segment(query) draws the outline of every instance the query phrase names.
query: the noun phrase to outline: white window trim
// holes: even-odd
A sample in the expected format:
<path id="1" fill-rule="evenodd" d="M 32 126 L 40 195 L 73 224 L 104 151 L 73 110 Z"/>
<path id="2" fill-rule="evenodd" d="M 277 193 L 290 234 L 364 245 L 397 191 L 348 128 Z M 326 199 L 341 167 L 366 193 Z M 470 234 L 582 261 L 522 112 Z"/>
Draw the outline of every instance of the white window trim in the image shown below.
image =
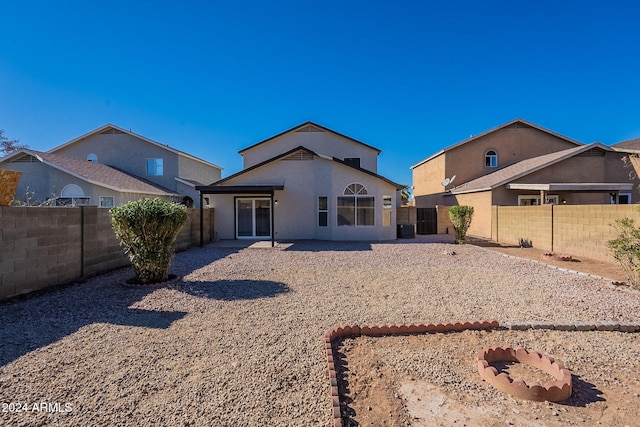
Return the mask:
<path id="1" fill-rule="evenodd" d="M 99 207 L 108 207 L 106 208 L 114 207 L 115 205 L 115 198 L 112 196 L 100 196 L 99 199 Z M 111 206 L 103 206 L 103 200 L 107 200 L 105 199 L 111 199 Z"/>
<path id="2" fill-rule="evenodd" d="M 534 200 L 538 203 L 534 206 L 540 206 L 540 195 L 518 195 L 518 206 L 522 206 L 521 202 L 523 199 L 530 200 L 528 199 Z M 549 204 L 558 205 L 559 203 L 559 196 L 557 195 L 546 195 L 546 201 L 548 201 L 544 204 Z"/>
<path id="3" fill-rule="evenodd" d="M 498 166 L 498 155 L 497 151 L 493 149 L 490 149 L 485 152 L 484 160 L 484 164 L 485 168 L 497 168 Z M 490 158 L 495 159 L 495 165 L 487 165 L 487 158 Z M 493 152 L 494 154 L 489 155 L 491 154 L 488 153 Z"/>
<path id="4" fill-rule="evenodd" d="M 87 196 L 60 196 L 55 199 L 56 201 L 56 205 L 58 205 L 58 200 L 65 199 L 71 199 L 71 203 L 70 204 L 66 204 L 63 206 L 87 206 L 91 204 L 91 198 Z"/>
<path id="5" fill-rule="evenodd" d="M 147 158 L 145 163 L 146 173 L 147 176 L 164 176 L 164 162 L 163 158 Z M 150 159 L 154 161 L 154 172 L 157 171 L 157 162 L 158 160 L 162 161 L 162 169 L 160 174 L 155 173 L 151 174 L 149 172 L 149 163 Z"/>
<path id="6" fill-rule="evenodd" d="M 363 184 L 355 182 L 357 183 L 352 183 L 345 187 L 342 195 L 336 197 L 336 222 L 337 220 L 337 215 L 339 207 L 339 199 L 346 197 L 352 197 L 355 199 L 354 212 L 354 224 L 337 224 L 338 227 L 370 227 L 368 228 L 376 227 L 376 198 L 373 194 L 369 194 L 367 188 Z M 358 225 L 358 198 L 373 198 L 373 224 L 369 225 Z M 351 191 L 349 187 L 353 187 L 358 189 L 357 193 L 347 192 L 348 190 Z"/>

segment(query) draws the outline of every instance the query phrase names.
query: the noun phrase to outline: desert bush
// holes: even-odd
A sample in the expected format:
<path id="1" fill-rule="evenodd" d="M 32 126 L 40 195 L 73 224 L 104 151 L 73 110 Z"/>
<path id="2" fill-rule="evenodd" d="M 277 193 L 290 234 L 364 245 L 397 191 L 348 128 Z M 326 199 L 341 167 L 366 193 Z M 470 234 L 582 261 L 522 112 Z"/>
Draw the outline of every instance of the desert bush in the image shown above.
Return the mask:
<path id="1" fill-rule="evenodd" d="M 466 239 L 467 232 L 472 220 L 474 209 L 472 206 L 466 206 L 454 206 L 449 208 L 448 211 L 449 216 L 456 234 L 456 238 L 455 242 L 458 244 L 464 244 Z"/>
<path id="2" fill-rule="evenodd" d="M 110 212 L 113 229 L 132 265 L 136 275 L 136 282 L 140 284 L 157 283 L 168 280 L 170 264 L 175 250 L 175 241 L 180 230 L 187 220 L 187 210 L 185 206 L 157 198 L 137 200 L 112 208 Z"/>
<path id="3" fill-rule="evenodd" d="M 616 220 L 611 226 L 615 228 L 618 234 L 618 238 L 608 241 L 608 246 L 611 251 L 612 255 L 621 266 L 627 277 L 629 284 L 634 287 L 640 287 L 640 228 L 636 227 L 633 219 L 627 217 Z"/>

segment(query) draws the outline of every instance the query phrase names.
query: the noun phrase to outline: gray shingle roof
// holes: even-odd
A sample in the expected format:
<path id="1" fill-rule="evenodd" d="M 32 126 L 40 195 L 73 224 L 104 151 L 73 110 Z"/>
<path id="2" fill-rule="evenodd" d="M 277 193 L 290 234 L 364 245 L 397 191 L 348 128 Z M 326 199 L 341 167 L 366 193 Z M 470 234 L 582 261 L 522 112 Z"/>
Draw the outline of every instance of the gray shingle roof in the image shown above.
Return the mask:
<path id="1" fill-rule="evenodd" d="M 633 150 L 640 150 L 640 138 L 636 138 L 634 139 L 628 140 L 617 143 L 612 145 L 611 147 L 615 149 L 626 150 L 626 149 Z"/>
<path id="2" fill-rule="evenodd" d="M 451 189 L 451 194 L 458 194 L 493 189 L 516 179 L 534 172 L 578 154 L 594 148 L 606 149 L 608 148 L 598 143 L 591 143 L 593 144 L 584 145 L 569 149 L 556 152 L 533 158 L 527 159 L 505 167 L 494 172 L 467 182 Z"/>
<path id="3" fill-rule="evenodd" d="M 122 192 L 130 192 L 163 195 L 177 195 L 170 190 L 151 183 L 103 164 L 76 159 L 52 153 L 48 153 L 25 149 L 21 150 L 22 154 L 21 157 L 17 152 L 12 158 L 17 159 L 26 156 L 31 156 L 44 163 L 50 166 L 71 174 L 91 183 L 113 189 Z"/>

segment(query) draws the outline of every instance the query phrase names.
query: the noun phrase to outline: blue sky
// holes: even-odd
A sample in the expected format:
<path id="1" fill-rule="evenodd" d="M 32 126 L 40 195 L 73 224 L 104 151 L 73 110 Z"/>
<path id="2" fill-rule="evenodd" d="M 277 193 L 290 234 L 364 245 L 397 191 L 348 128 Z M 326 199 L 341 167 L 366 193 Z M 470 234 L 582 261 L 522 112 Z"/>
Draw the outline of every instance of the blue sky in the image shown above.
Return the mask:
<path id="1" fill-rule="evenodd" d="M 519 117 L 577 140 L 610 144 L 640 136 L 640 4 L 633 1 L 452 1 L 408 0 L 400 2 L 378 1 L 180 1 L 23 1 L 1 3 L 2 31 L 0 38 L 0 130 L 34 149 L 46 151 L 109 122 L 200 157 L 224 168 L 223 177 L 239 171 L 243 165 L 237 151 L 303 122 L 310 120 L 381 149 L 378 172 L 397 182 L 411 184 L 410 166 L 447 146 Z"/>

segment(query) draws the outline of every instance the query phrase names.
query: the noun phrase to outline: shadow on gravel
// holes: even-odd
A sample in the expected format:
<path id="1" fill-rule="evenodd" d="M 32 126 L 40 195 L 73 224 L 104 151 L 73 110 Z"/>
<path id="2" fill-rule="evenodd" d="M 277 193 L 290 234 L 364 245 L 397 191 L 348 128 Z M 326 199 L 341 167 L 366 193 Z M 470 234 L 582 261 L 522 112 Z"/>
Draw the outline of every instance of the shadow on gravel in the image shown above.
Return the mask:
<path id="1" fill-rule="evenodd" d="M 237 254 L 243 248 L 237 247 L 232 247 L 218 246 L 217 242 L 213 242 L 202 247 L 193 247 L 181 252 L 177 252 L 172 260 L 170 272 L 180 276 L 184 276 L 194 271 L 204 267 L 221 259 Z"/>
<path id="2" fill-rule="evenodd" d="M 28 353 L 56 342 L 74 333 L 81 328 L 96 323 L 101 323 L 159 329 L 166 329 L 188 313 L 179 311 L 153 311 L 129 307 L 156 290 L 152 288 L 136 289 L 126 288 L 116 283 L 106 285 L 78 284 L 56 289 L 34 296 L 29 296 L 0 303 L 0 368 Z"/>
<path id="3" fill-rule="evenodd" d="M 577 407 L 585 407 L 591 403 L 607 401 L 602 396 L 603 392 L 597 388 L 594 384 L 585 381 L 576 375 L 572 375 L 572 395 L 566 400 L 558 403 L 563 405 Z"/>
<path id="4" fill-rule="evenodd" d="M 270 281 L 258 280 L 219 280 L 210 282 L 186 282 L 173 288 L 177 290 L 190 295 L 198 297 L 225 301 L 244 300 L 249 300 L 274 297 L 289 292 L 290 288 L 283 283 Z"/>

